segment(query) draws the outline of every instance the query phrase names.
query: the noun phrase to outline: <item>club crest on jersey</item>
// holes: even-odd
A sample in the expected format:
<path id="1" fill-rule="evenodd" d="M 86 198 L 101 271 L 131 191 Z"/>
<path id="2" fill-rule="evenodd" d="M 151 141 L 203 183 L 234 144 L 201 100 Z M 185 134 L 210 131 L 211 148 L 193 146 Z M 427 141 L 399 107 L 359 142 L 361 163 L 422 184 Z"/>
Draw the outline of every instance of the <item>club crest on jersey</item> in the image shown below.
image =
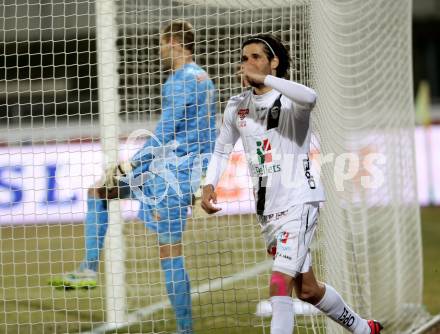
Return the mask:
<path id="1" fill-rule="evenodd" d="M 278 106 L 274 106 L 270 109 L 271 117 L 275 119 L 279 117 L 280 109 Z"/>

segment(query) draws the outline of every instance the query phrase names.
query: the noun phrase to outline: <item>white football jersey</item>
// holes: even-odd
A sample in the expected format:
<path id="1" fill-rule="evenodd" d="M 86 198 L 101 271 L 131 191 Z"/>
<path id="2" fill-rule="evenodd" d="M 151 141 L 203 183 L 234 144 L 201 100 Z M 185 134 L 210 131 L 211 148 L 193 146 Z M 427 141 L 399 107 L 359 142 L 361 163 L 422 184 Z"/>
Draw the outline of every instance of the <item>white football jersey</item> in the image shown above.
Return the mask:
<path id="1" fill-rule="evenodd" d="M 230 99 L 224 113 L 224 121 L 216 145 L 213 158 L 209 165 L 205 184 L 217 185 L 219 174 L 224 168 L 219 168 L 219 157 L 224 158 L 228 156 L 238 138 L 242 140 L 251 177 L 253 182 L 257 213 L 266 215 L 283 211 L 294 205 L 309 202 L 317 202 L 325 200 L 324 192 L 317 173 L 312 166 L 309 156 L 311 134 L 310 123 L 310 114 L 313 104 L 304 104 L 300 105 L 273 89 L 262 95 L 256 95 L 250 90 Z"/>

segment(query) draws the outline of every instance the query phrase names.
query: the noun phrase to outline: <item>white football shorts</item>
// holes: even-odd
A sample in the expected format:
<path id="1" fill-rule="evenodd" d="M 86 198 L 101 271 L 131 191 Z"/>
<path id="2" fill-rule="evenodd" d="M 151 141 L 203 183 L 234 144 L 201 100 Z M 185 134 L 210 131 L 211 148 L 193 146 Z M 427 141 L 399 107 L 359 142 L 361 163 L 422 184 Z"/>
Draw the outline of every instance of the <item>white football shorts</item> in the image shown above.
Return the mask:
<path id="1" fill-rule="evenodd" d="M 319 214 L 319 206 L 320 202 L 313 202 L 295 205 L 287 210 L 273 214 L 261 216 L 257 216 L 261 227 L 261 231 L 266 243 L 268 253 L 274 256 L 274 261 L 272 271 L 277 271 L 295 277 L 300 273 L 304 273 L 309 271 L 312 264 L 312 259 L 310 251 L 310 245 L 314 235 L 317 225 L 317 221 Z"/>

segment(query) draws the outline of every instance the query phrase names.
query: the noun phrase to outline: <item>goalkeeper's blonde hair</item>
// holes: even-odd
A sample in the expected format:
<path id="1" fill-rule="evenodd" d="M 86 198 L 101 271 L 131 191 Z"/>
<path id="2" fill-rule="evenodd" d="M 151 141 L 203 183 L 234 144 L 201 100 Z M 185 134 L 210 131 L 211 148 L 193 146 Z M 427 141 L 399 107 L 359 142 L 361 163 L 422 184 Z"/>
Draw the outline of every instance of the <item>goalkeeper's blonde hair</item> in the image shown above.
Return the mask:
<path id="1" fill-rule="evenodd" d="M 173 21 L 164 28 L 162 32 L 164 40 L 168 41 L 172 37 L 182 44 L 183 48 L 194 54 L 195 35 L 193 26 L 189 22 L 181 20 L 176 20 L 178 21 Z"/>

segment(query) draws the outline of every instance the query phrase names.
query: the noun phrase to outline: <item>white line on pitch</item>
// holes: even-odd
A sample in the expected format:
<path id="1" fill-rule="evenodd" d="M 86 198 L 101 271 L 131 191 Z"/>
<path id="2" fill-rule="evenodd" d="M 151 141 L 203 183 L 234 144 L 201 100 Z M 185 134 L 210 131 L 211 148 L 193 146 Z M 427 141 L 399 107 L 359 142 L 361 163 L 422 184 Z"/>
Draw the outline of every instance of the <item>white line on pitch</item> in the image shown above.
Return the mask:
<path id="1" fill-rule="evenodd" d="M 412 333 L 415 334 L 421 334 L 426 332 L 437 324 L 440 324 L 440 314 L 435 316 L 421 327 Z"/>
<path id="2" fill-rule="evenodd" d="M 273 262 L 272 260 L 266 260 L 245 271 L 240 272 L 226 278 L 219 278 L 194 288 L 191 291 L 192 300 L 198 294 L 219 289 L 232 283 L 252 277 L 261 273 L 270 268 Z M 143 318 L 158 311 L 170 306 L 168 298 L 161 301 L 138 310 L 128 315 L 128 321 L 121 323 L 108 323 L 101 325 L 89 332 L 85 332 L 84 334 L 98 334 L 117 329 L 126 327 L 139 322 Z"/>

